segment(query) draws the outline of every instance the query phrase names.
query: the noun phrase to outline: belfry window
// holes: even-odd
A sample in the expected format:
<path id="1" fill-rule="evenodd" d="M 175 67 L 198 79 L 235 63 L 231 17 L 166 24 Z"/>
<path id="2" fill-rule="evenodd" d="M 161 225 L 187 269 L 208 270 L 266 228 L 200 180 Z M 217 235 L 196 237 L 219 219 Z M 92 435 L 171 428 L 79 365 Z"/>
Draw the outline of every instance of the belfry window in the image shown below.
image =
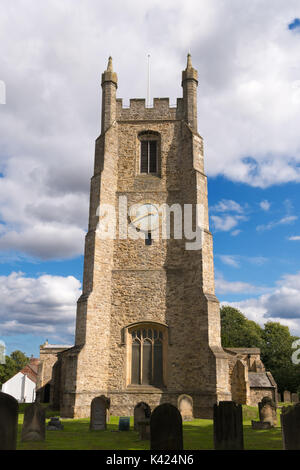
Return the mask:
<path id="1" fill-rule="evenodd" d="M 145 174 L 157 174 L 159 170 L 158 168 L 159 138 L 159 134 L 153 131 L 145 131 L 139 134 L 140 146 L 140 173 Z"/>
<path id="2" fill-rule="evenodd" d="M 132 350 L 131 357 L 131 384 L 140 385 L 144 385 L 163 386 L 163 346 L 164 336 L 163 332 L 158 329 L 145 326 L 146 327 L 136 328 L 130 333 L 131 337 L 131 346 Z"/>

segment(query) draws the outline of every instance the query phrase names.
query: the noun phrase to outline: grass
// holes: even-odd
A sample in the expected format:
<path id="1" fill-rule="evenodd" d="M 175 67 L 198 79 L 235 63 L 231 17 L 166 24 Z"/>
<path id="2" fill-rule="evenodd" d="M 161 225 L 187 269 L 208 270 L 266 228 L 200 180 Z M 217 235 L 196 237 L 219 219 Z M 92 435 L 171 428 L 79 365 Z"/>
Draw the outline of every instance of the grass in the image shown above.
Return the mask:
<path id="1" fill-rule="evenodd" d="M 20 439 L 23 417 L 24 408 L 21 408 L 19 416 L 19 423 L 18 442 L 17 449 L 24 450 L 149 450 L 149 441 L 140 441 L 138 433 L 133 430 L 133 416 L 130 420 L 130 431 L 118 432 L 118 417 L 112 415 L 105 431 L 89 431 L 89 419 L 76 419 L 62 420 L 65 429 L 61 431 L 46 431 L 46 440 L 41 442 L 21 442 Z M 258 420 L 258 411 L 256 407 L 243 406 L 244 430 L 244 437 L 245 449 L 250 450 L 282 450 L 282 441 L 280 425 L 279 410 L 278 411 L 278 422 L 277 427 L 267 430 L 253 430 L 251 426 L 251 420 Z M 196 419 L 192 421 L 183 423 L 184 450 L 206 450 L 213 449 L 213 420 Z M 59 416 L 58 412 L 52 411 L 46 408 L 46 415 L 48 419 L 51 416 Z"/>

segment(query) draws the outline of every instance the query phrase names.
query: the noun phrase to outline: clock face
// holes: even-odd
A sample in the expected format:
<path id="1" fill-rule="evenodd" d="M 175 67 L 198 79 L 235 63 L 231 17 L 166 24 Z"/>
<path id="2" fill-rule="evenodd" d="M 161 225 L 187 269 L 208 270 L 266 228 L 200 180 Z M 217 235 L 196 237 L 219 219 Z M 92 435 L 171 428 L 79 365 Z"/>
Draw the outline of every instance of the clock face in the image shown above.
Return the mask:
<path id="1" fill-rule="evenodd" d="M 135 205 L 131 211 L 130 209 L 130 219 L 133 225 L 138 229 L 144 232 L 149 232 L 153 231 L 157 229 L 159 225 L 159 213 L 157 208 L 154 204 L 148 203 L 140 205 Z"/>

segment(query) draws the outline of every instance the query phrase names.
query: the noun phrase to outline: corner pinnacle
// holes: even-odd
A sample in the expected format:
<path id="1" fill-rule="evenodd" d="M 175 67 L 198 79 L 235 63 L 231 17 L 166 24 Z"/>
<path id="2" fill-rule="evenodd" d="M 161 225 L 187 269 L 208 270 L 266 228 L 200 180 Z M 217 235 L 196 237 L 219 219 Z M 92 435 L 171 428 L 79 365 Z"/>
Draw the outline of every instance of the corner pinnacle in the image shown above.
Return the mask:
<path id="1" fill-rule="evenodd" d="M 112 57 L 110 56 L 108 60 L 107 71 L 109 72 L 113 72 Z"/>

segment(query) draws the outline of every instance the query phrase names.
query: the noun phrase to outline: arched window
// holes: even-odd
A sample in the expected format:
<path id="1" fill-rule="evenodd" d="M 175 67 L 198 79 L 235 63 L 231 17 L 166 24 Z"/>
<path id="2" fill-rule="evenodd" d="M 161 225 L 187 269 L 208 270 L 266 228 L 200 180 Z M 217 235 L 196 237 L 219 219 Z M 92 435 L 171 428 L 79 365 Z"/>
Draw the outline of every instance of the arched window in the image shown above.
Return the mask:
<path id="1" fill-rule="evenodd" d="M 144 131 L 139 134 L 140 148 L 140 173 L 145 174 L 159 174 L 159 141 L 160 141 L 158 133 L 153 131 Z"/>
<path id="2" fill-rule="evenodd" d="M 165 339 L 163 330 L 150 325 L 145 325 L 143 326 L 137 326 L 131 329 L 129 333 L 131 340 L 131 385 L 150 385 L 159 387 L 163 385 L 163 344 Z"/>

